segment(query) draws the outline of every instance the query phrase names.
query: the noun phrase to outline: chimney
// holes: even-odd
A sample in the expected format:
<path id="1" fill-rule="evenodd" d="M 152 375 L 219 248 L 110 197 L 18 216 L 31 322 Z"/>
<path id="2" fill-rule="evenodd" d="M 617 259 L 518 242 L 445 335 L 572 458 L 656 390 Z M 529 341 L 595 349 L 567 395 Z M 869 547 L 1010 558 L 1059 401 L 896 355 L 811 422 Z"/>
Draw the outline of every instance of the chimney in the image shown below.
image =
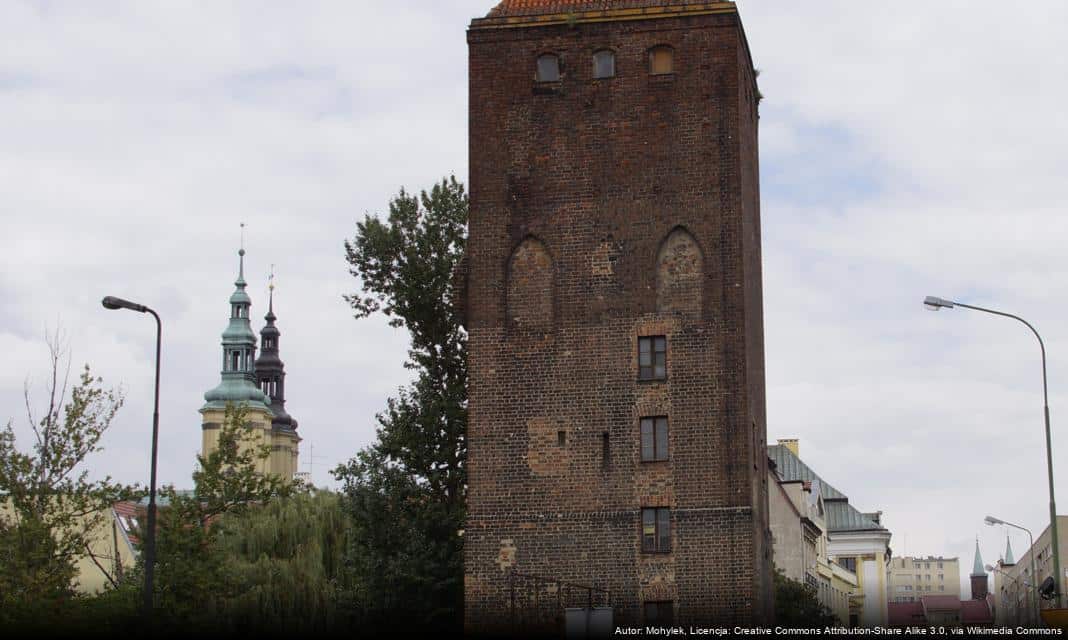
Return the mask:
<path id="1" fill-rule="evenodd" d="M 790 439 L 778 439 L 777 442 L 779 445 L 784 446 L 788 449 L 797 457 L 799 457 L 799 441 L 795 437 Z"/>

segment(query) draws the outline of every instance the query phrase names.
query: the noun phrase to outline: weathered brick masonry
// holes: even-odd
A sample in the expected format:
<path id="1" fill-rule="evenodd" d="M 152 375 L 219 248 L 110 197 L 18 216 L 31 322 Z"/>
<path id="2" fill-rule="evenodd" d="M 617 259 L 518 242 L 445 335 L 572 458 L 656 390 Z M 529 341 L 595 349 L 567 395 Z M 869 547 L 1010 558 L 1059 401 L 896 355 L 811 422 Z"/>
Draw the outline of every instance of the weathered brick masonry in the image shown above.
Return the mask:
<path id="1" fill-rule="evenodd" d="M 731 3 L 631 0 L 617 13 L 610 2 L 507 0 L 486 18 L 472 21 L 470 32 L 470 239 L 461 279 L 470 352 L 469 485 L 465 548 L 466 624 L 471 631 L 498 628 L 510 622 L 510 571 L 608 588 L 617 624 L 643 623 L 643 602 L 672 602 L 676 623 L 758 623 L 770 619 L 771 563 L 768 537 L 756 91 L 752 63 L 738 14 Z M 642 553 L 641 507 L 670 507 L 671 545 L 669 553 Z M 641 462 L 639 422 L 645 416 L 668 416 L 668 461 Z M 667 378 L 639 382 L 638 337 L 667 336 Z M 519 593 L 518 607 L 559 615 L 553 584 Z M 559 55 L 562 77 L 558 82 L 535 82 L 535 59 L 546 52 Z M 674 74 L 650 74 L 649 50 L 662 44 L 674 48 Z M 605 48 L 615 53 L 615 77 L 594 80 L 592 55 Z M 543 15 L 570 5 L 575 11 L 557 16 Z"/>

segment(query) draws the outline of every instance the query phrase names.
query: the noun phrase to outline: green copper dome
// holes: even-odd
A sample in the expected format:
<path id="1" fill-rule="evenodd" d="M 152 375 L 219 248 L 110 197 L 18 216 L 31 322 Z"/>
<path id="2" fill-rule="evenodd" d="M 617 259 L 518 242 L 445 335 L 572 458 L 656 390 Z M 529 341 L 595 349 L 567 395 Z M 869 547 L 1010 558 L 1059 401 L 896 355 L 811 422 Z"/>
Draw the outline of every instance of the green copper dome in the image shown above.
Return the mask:
<path id="1" fill-rule="evenodd" d="M 231 316 L 227 327 L 222 335 L 223 358 L 220 384 L 205 394 L 206 403 L 201 410 L 224 409 L 228 403 L 271 413 L 269 406 L 270 401 L 257 385 L 255 376 L 256 336 L 249 323 L 251 301 L 245 290 L 246 285 L 243 275 L 243 259 L 245 252 L 242 248 L 239 252 L 239 274 L 235 283 L 236 289 L 230 298 Z"/>

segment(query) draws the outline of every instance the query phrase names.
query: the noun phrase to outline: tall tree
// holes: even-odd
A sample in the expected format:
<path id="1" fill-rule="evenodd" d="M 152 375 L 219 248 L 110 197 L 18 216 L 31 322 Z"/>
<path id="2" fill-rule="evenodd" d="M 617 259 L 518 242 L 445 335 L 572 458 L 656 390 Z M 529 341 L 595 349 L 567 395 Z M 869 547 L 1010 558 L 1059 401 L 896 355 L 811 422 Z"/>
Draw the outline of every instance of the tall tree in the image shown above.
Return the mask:
<path id="1" fill-rule="evenodd" d="M 179 491 L 173 486 L 162 487 L 157 547 L 155 590 L 155 605 L 161 615 L 183 625 L 217 630 L 219 622 L 225 619 L 226 604 L 248 586 L 247 581 L 228 566 L 229 557 L 216 524 L 225 516 L 240 516 L 279 499 L 287 498 L 303 490 L 303 484 L 261 472 L 264 462 L 271 454 L 271 446 L 262 441 L 246 419 L 246 407 L 227 404 L 217 448 L 198 458 L 198 469 L 193 473 L 194 487 L 192 492 Z"/>
<path id="2" fill-rule="evenodd" d="M 76 560 L 91 554 L 94 531 L 103 526 L 112 504 L 133 494 L 134 489 L 111 481 L 110 476 L 93 481 L 83 463 L 102 448 L 100 442 L 123 403 L 123 392 L 103 388 L 101 379 L 92 375 L 87 364 L 72 386 L 70 378 L 71 361 L 69 348 L 58 330 L 46 338 L 50 353 L 50 366 L 42 408 L 35 409 L 28 380 L 25 387 L 26 413 L 34 441 L 29 451 L 19 450 L 11 419 L 0 431 L 0 499 L 4 504 L 0 512 L 0 623 L 20 614 L 32 616 L 56 610 L 75 594 Z"/>
<path id="3" fill-rule="evenodd" d="M 377 441 L 333 472 L 342 484 L 353 529 L 347 562 L 354 573 L 353 599 L 369 622 L 388 623 L 400 620 L 414 625 L 459 624 L 462 607 L 462 539 L 460 533 L 464 518 L 467 403 L 466 335 L 452 301 L 452 273 L 464 254 L 469 199 L 462 184 L 451 176 L 416 196 L 402 190 L 390 201 L 388 217 L 366 216 L 345 248 L 351 274 L 359 280 L 361 292 L 346 296 L 358 319 L 382 312 L 393 326 L 408 329 L 411 340 L 406 366 L 415 372 L 415 382 L 388 401 L 386 409 L 378 415 Z"/>

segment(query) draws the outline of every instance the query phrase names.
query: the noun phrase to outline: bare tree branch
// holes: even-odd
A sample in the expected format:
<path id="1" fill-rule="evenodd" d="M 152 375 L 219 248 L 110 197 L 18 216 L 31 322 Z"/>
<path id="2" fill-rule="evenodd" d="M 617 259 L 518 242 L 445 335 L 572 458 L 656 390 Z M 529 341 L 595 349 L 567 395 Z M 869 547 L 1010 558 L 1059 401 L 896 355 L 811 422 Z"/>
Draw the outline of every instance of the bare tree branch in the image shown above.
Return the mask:
<path id="1" fill-rule="evenodd" d="M 88 542 L 85 542 L 84 548 L 88 556 L 105 577 L 111 584 L 113 588 L 118 588 L 118 583 L 105 568 L 101 565 Z"/>

